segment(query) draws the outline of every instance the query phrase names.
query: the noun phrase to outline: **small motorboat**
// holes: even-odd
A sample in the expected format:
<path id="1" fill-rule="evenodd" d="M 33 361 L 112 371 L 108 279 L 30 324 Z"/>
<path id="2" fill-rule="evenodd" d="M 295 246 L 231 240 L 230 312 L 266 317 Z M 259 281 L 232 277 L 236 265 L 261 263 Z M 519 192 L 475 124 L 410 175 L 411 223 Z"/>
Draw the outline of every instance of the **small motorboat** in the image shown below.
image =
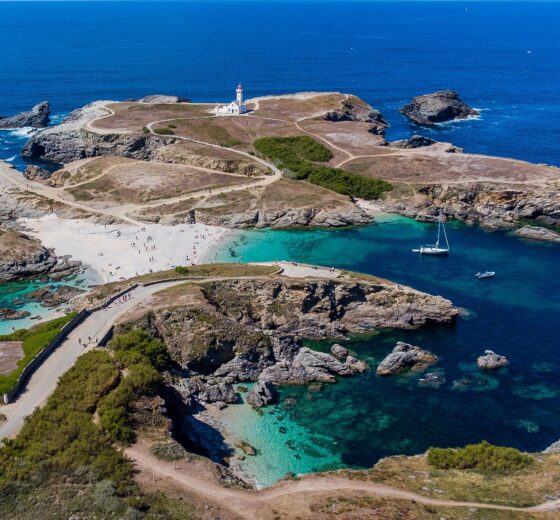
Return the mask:
<path id="1" fill-rule="evenodd" d="M 484 279 L 493 277 L 496 273 L 492 271 L 488 271 L 481 273 L 482 272 L 477 272 L 474 276 L 478 279 Z"/>

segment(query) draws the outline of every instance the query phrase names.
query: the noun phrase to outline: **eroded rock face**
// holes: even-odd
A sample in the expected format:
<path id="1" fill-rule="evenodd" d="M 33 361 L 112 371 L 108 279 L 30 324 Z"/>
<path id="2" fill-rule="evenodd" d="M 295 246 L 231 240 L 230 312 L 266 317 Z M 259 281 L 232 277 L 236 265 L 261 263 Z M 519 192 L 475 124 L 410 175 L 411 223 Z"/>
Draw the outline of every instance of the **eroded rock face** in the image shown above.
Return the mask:
<path id="1" fill-rule="evenodd" d="M 28 127 L 39 128 L 48 126 L 50 119 L 50 114 L 51 112 L 49 103 L 46 100 L 33 107 L 31 111 L 27 112 L 23 112 L 13 116 L 4 117 L 0 115 L 0 128 L 4 129 Z"/>
<path id="2" fill-rule="evenodd" d="M 419 189 L 415 200 L 379 202 L 386 210 L 414 218 L 420 215 L 436 214 L 440 210 L 449 218 L 460 220 L 468 224 L 476 224 L 486 228 L 513 229 L 518 221 L 528 219 L 551 225 L 560 225 L 560 191 L 552 186 L 509 186 L 485 182 L 467 182 L 454 184 L 432 184 Z"/>
<path id="3" fill-rule="evenodd" d="M 384 358 L 378 366 L 376 371 L 378 375 L 394 375 L 408 370 L 421 371 L 438 361 L 437 356 L 419 347 L 402 342 L 398 342 L 392 352 Z"/>
<path id="4" fill-rule="evenodd" d="M 486 350 L 483 356 L 479 356 L 477 359 L 477 364 L 480 369 L 487 370 L 495 370 L 499 368 L 503 367 L 509 364 L 508 359 L 504 356 L 497 354 L 490 350 Z"/>
<path id="5" fill-rule="evenodd" d="M 28 165 L 23 173 L 24 177 L 32 181 L 42 181 L 46 180 L 50 178 L 52 174 L 51 172 L 45 169 L 39 167 L 35 165 Z"/>
<path id="6" fill-rule="evenodd" d="M 428 125 L 466 118 L 470 116 L 474 116 L 479 115 L 477 111 L 463 102 L 456 91 L 440 91 L 432 93 L 418 96 L 413 98 L 411 102 L 400 109 L 400 112 L 417 124 L 422 125 Z"/>
<path id="7" fill-rule="evenodd" d="M 549 229 L 535 226 L 526 225 L 519 229 L 515 230 L 515 235 L 521 238 L 530 240 L 545 241 L 560 243 L 560 233 L 554 231 Z"/>
<path id="8" fill-rule="evenodd" d="M 244 279 L 209 282 L 200 285 L 205 302 L 189 305 L 154 309 L 130 322 L 121 323 L 116 332 L 138 326 L 165 342 L 174 361 L 188 374 L 176 387 L 185 402 L 232 403 L 238 401 L 232 386 L 236 382 L 257 381 L 247 400 L 255 406 L 265 406 L 275 397 L 271 384 L 333 383 L 337 376 L 349 376 L 367 370 L 366 364 L 352 356 L 340 345 L 333 350 L 337 356 L 303 347 L 301 338 L 318 338 L 341 337 L 382 327 L 413 328 L 429 322 L 446 323 L 453 320 L 457 313 L 450 301 L 391 284 L 328 280 L 308 281 L 272 277 L 268 279 Z"/>
<path id="9" fill-rule="evenodd" d="M 340 109 L 328 112 L 324 115 L 323 119 L 333 122 L 348 121 L 354 121 L 371 123 L 372 125 L 369 131 L 374 134 L 383 136 L 386 129 L 389 125 L 380 111 L 373 108 L 362 100 L 352 97 L 343 102 Z"/>
<path id="10" fill-rule="evenodd" d="M 57 263 L 57 257 L 50 251 L 44 247 L 37 241 L 30 238 L 22 234 L 6 230 L 0 230 L 0 281 L 6 281 L 15 280 L 20 278 L 33 276 L 49 272 Z"/>
<path id="11" fill-rule="evenodd" d="M 192 217 L 193 221 L 211 225 L 240 229 L 253 228 L 259 229 L 264 228 L 282 229 L 314 226 L 321 227 L 341 227 L 351 225 L 363 225 L 373 222 L 373 217 L 354 204 L 349 203 L 345 206 L 331 208 L 309 207 L 305 208 L 287 209 L 279 211 L 269 211 L 256 209 L 241 213 L 232 213 L 216 214 L 203 209 L 194 211 Z"/>

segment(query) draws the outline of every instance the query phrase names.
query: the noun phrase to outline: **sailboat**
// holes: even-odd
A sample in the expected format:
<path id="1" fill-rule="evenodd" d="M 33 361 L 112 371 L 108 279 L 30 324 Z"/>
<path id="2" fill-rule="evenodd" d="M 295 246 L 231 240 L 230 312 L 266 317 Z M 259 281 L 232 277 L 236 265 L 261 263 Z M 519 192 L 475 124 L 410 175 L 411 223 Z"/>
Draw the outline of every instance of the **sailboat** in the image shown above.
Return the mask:
<path id="1" fill-rule="evenodd" d="M 443 222 L 441 212 L 438 219 L 438 230 L 436 243 L 431 245 L 423 245 L 417 249 L 413 249 L 413 252 L 417 252 L 421 254 L 427 255 L 438 256 L 445 256 L 449 254 L 450 250 L 449 244 Z M 442 245 L 440 245 L 440 241 L 442 234 L 445 242 L 445 247 Z"/>

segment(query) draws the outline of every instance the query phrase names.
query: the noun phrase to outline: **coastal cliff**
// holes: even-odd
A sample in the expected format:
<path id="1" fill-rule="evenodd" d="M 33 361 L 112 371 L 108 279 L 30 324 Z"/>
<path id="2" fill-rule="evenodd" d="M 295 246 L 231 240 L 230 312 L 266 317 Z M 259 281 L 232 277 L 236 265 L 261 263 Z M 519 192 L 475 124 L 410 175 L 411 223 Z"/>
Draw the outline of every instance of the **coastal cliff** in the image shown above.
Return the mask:
<path id="1" fill-rule="evenodd" d="M 335 356 L 303 348 L 302 338 L 321 339 L 344 338 L 351 334 L 364 334 L 383 327 L 409 329 L 432 323 L 452 323 L 458 312 L 448 300 L 382 281 L 323 280 L 289 279 L 281 277 L 211 281 L 184 287 L 181 294 L 174 292 L 173 301 L 179 302 L 185 297 L 189 303 L 163 304 L 154 303 L 146 312 L 126 317 L 117 328 L 117 333 L 139 328 L 164 341 L 172 358 L 184 372 L 174 385 L 188 405 L 200 400 L 206 402 L 235 403 L 238 399 L 231 385 L 236 382 L 258 380 L 264 388 L 271 383 L 334 382 L 335 375 L 349 375 L 366 370 L 365 364 L 348 355 L 343 362 Z"/>

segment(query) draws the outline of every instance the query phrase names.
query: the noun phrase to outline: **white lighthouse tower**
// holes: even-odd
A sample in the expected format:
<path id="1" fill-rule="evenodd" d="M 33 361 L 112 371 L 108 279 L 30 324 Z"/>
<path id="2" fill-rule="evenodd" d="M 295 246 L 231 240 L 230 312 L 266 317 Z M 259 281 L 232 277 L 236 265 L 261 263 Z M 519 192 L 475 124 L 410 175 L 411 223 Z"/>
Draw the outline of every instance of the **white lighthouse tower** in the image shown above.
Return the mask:
<path id="1" fill-rule="evenodd" d="M 218 105 L 213 111 L 218 115 L 238 115 L 243 114 L 247 112 L 247 106 L 244 101 L 244 94 L 243 87 L 241 83 L 239 83 L 236 90 L 236 99 L 227 105 Z"/>
<path id="2" fill-rule="evenodd" d="M 239 83 L 236 90 L 236 99 L 237 103 L 239 106 L 244 105 L 243 96 L 243 87 L 241 83 Z"/>

